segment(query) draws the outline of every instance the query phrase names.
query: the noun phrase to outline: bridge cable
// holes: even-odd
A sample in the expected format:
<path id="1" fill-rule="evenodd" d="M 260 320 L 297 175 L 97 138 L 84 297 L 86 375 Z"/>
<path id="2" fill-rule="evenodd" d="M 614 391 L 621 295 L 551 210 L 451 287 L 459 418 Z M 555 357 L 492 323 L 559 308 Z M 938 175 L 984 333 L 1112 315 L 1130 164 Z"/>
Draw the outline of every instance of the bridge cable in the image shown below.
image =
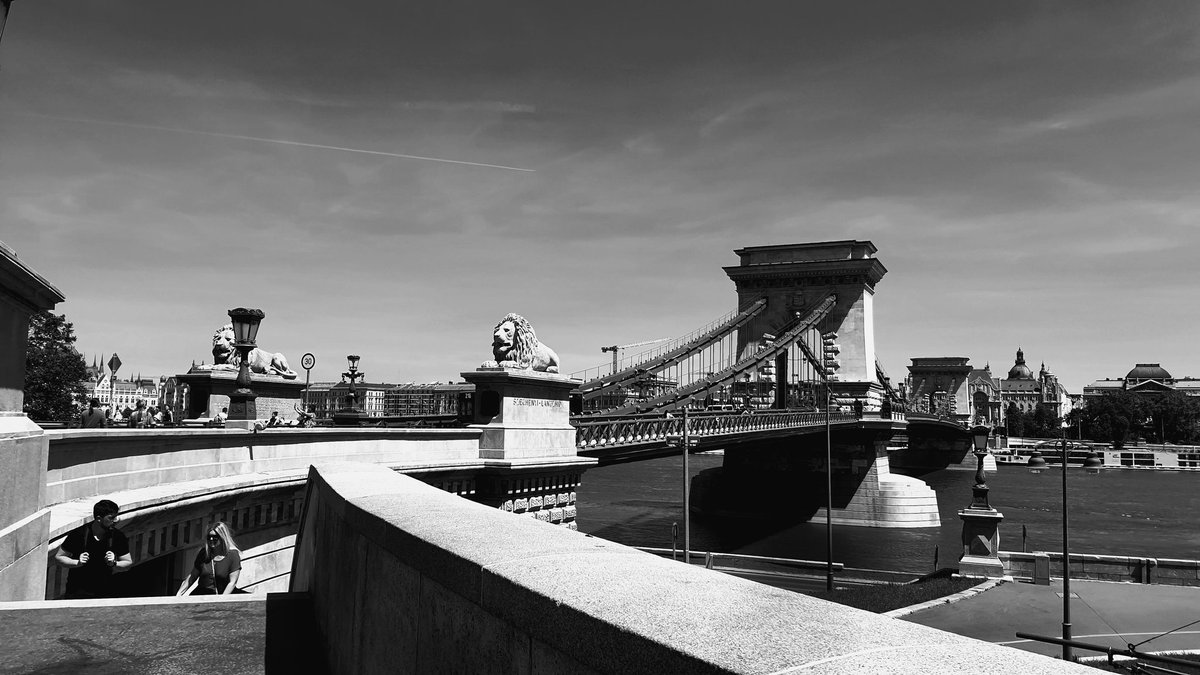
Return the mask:
<path id="1" fill-rule="evenodd" d="M 786 331 L 778 337 L 773 347 L 765 347 L 756 352 L 745 357 L 721 372 L 639 403 L 627 404 L 612 409 L 608 414 L 621 415 L 660 409 L 676 407 L 699 392 L 734 380 L 740 375 L 747 372 L 766 359 L 789 349 L 792 343 L 797 341 L 802 333 L 824 319 L 836 304 L 836 295 L 830 295 L 806 314 L 798 317 L 788 325 Z"/>
<path id="2" fill-rule="evenodd" d="M 721 323 L 717 327 L 687 341 L 677 347 L 648 360 L 632 365 L 617 373 L 599 377 L 584 383 L 578 388 L 586 400 L 594 398 L 613 388 L 622 386 L 648 373 L 657 373 L 667 369 L 693 352 L 700 353 L 702 350 L 728 336 L 762 312 L 766 306 L 766 299 L 760 299 L 732 318 Z"/>

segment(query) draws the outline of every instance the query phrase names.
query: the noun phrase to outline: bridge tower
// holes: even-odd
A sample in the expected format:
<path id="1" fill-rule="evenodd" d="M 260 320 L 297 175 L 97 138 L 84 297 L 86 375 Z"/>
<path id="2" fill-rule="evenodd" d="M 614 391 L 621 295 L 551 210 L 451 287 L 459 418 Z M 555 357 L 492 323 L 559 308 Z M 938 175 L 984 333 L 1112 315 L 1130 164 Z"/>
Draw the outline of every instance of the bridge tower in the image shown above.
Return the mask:
<path id="1" fill-rule="evenodd" d="M 767 301 L 767 308 L 738 333 L 738 354 L 741 359 L 756 350 L 764 332 L 776 334 L 798 314 L 806 313 L 830 295 L 836 295 L 837 303 L 820 326 L 821 331 L 837 331 L 840 346 L 838 380 L 832 386 L 835 397 L 846 404 L 851 399 L 863 400 L 868 409 L 877 409 L 884 392 L 877 375 L 873 319 L 873 298 L 875 286 L 888 271 L 874 255 L 877 248 L 869 241 L 842 240 L 812 243 L 746 247 L 735 251 L 741 264 L 724 268 L 737 290 L 739 312 L 764 297 Z"/>

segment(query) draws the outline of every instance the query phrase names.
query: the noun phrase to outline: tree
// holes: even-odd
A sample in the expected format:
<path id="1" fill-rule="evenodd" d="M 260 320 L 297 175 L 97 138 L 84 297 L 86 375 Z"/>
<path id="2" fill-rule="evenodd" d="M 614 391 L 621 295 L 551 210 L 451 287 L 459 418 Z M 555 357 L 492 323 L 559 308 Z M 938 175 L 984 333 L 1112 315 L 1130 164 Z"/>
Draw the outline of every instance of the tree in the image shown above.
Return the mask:
<path id="1" fill-rule="evenodd" d="M 1148 415 L 1146 429 L 1147 437 L 1157 442 L 1169 442 L 1178 444 L 1191 443 L 1195 440 L 1194 422 L 1198 404 L 1195 399 L 1177 391 L 1172 391 L 1148 397 L 1145 408 Z"/>
<path id="2" fill-rule="evenodd" d="M 1122 391 L 1105 393 L 1101 396 L 1088 400 L 1080 411 L 1077 420 L 1082 422 L 1082 431 L 1085 438 L 1098 441 L 1111 442 L 1114 448 L 1124 447 L 1125 443 L 1150 431 L 1154 424 L 1145 424 L 1146 420 L 1151 418 L 1150 406 L 1143 396 Z"/>
<path id="3" fill-rule="evenodd" d="M 1019 409 L 1015 403 L 1010 402 L 1005 411 L 1005 417 L 1008 436 L 1020 437 L 1025 435 L 1026 421 L 1026 415 Z"/>
<path id="4" fill-rule="evenodd" d="M 65 421 L 71 419 L 77 414 L 79 405 L 87 394 L 83 383 L 87 377 L 86 362 L 74 346 L 76 339 L 71 322 L 66 321 L 65 315 L 55 315 L 47 310 L 30 316 L 26 354 L 23 410 L 32 420 Z"/>

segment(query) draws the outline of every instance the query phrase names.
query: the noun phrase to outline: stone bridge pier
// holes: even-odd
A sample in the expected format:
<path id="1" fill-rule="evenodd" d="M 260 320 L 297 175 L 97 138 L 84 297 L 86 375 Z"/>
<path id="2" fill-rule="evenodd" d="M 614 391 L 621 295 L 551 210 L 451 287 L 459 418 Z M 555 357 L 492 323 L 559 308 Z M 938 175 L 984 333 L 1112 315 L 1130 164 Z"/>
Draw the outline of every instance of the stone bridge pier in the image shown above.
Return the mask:
<path id="1" fill-rule="evenodd" d="M 826 435 L 822 432 L 777 439 L 764 439 L 726 446 L 723 466 L 702 472 L 693 480 L 691 509 L 707 516 L 734 518 L 783 524 L 826 520 L 827 484 Z M 891 473 L 886 447 L 894 432 L 891 420 L 863 420 L 856 428 L 838 430 L 831 433 L 833 523 L 844 525 L 875 527 L 937 527 L 940 523 L 935 491 L 919 479 Z"/>

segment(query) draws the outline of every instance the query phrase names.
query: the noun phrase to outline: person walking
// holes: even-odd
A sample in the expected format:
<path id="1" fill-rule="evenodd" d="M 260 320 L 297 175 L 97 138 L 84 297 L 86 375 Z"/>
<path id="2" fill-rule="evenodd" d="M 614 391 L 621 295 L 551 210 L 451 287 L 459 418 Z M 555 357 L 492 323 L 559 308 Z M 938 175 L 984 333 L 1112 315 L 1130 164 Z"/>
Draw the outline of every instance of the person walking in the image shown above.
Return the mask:
<path id="1" fill-rule="evenodd" d="M 102 428 L 106 426 L 106 416 L 98 398 L 94 397 L 90 399 L 88 409 L 83 412 L 81 420 L 81 428 Z"/>
<path id="2" fill-rule="evenodd" d="M 127 569 L 133 565 L 127 538 L 115 525 L 119 512 L 117 504 L 109 499 L 97 501 L 93 508 L 93 520 L 71 531 L 55 553 L 56 563 L 69 569 L 65 598 L 70 599 L 113 597 L 111 577 L 114 572 Z"/>
<path id="3" fill-rule="evenodd" d="M 191 595 L 226 595 L 241 591 L 235 587 L 241 571 L 241 555 L 235 541 L 231 528 L 225 523 L 219 521 L 208 529 L 204 547 L 197 551 L 192 570 L 180 585 L 177 596 L 188 595 L 188 588 L 196 581 L 196 586 Z"/>

